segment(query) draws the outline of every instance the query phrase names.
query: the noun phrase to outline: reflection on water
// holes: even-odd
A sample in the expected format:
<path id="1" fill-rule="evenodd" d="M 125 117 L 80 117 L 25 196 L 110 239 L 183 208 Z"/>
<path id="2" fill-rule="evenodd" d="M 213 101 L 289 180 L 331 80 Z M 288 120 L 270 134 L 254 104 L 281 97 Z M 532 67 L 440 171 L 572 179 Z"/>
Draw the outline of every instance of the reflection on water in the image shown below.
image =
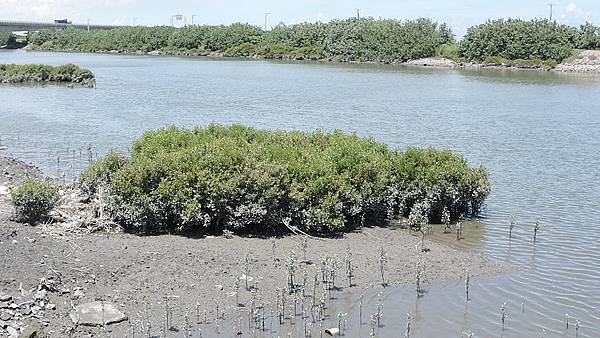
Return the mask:
<path id="1" fill-rule="evenodd" d="M 413 313 L 413 337 L 455 337 L 470 329 L 479 337 L 538 337 L 544 328 L 547 337 L 575 337 L 573 324 L 566 333 L 565 314 L 583 321 L 579 337 L 598 337 L 600 332 L 600 169 L 600 77 L 513 71 L 427 69 L 397 66 L 270 62 L 251 60 L 228 60 L 76 54 L 0 52 L 0 62 L 62 64 L 70 61 L 92 69 L 97 76 L 97 89 L 67 88 L 60 86 L 29 87 L 0 85 L 0 137 L 10 150 L 3 152 L 40 165 L 48 174 L 72 177 L 86 164 L 88 144 L 99 155 L 114 147 L 126 151 L 130 143 L 144 131 L 172 124 L 187 127 L 212 123 L 243 123 L 262 128 L 313 130 L 317 128 L 353 131 L 400 148 L 410 145 L 446 147 L 464 154 L 472 165 L 484 164 L 490 171 L 494 187 L 483 219 L 466 224 L 464 240 L 459 241 L 435 228 L 433 238 L 453 246 L 477 250 L 498 261 L 514 265 L 519 271 L 503 277 L 472 279 L 472 301 L 465 302 L 464 281 L 428 288 L 428 293 L 418 300 L 413 288 L 385 290 L 385 305 L 382 335 L 397 336 L 405 331 L 407 311 Z M 370 325 L 358 326 L 357 295 L 349 295 L 336 304 L 331 313 L 347 312 L 348 329 L 352 336 L 367 336 Z M 376 294 L 365 295 L 365 314 L 376 309 Z M 509 316 L 502 332 L 500 307 L 505 301 Z M 508 223 L 511 215 L 517 219 L 512 239 L 508 239 Z M 539 217 L 542 227 L 534 245 L 533 226 Z M 520 305 L 525 299 L 525 313 Z"/>

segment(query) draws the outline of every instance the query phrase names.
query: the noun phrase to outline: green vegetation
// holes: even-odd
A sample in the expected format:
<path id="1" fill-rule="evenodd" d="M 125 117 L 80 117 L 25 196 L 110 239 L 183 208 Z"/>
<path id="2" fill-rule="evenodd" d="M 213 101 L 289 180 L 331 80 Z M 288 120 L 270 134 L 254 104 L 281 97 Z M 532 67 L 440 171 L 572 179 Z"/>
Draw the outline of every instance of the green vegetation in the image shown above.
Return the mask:
<path id="1" fill-rule="evenodd" d="M 437 47 L 435 53 L 436 57 L 449 59 L 456 62 L 462 62 L 466 61 L 460 52 L 460 44 L 456 43 L 452 43 L 450 44 L 444 44 Z"/>
<path id="2" fill-rule="evenodd" d="M 461 43 L 460 53 L 467 59 L 480 62 L 492 57 L 497 57 L 509 60 L 540 60 L 547 61 L 552 60 L 559 62 L 571 56 L 573 49 L 579 46 L 580 32 L 575 28 L 546 20 L 535 20 L 529 21 L 508 19 L 508 20 L 501 19 L 492 21 L 470 28 Z"/>
<path id="3" fill-rule="evenodd" d="M 16 37 L 14 34 L 7 32 L 0 32 L 0 47 L 4 46 L 9 47 L 16 44 Z"/>
<path id="4" fill-rule="evenodd" d="M 23 221 L 33 224 L 48 217 L 49 212 L 54 208 L 59 199 L 58 187 L 48 182 L 35 180 L 28 180 L 11 193 L 12 202 L 16 209 L 17 215 Z"/>
<path id="5" fill-rule="evenodd" d="M 59 66 L 55 66 L 36 64 L 0 64 L 0 83 L 44 82 L 63 82 L 80 83 L 87 86 L 93 86 L 95 83 L 94 75 L 90 70 L 82 68 L 73 64 L 67 64 Z"/>
<path id="6" fill-rule="evenodd" d="M 199 53 L 222 52 L 230 56 L 258 55 L 262 57 L 319 58 L 327 58 L 342 61 L 362 61 L 399 62 L 433 55 L 439 45 L 453 42 L 453 34 L 446 25 L 440 25 L 428 19 L 420 19 L 402 22 L 397 20 L 378 20 L 370 19 L 359 19 L 337 20 L 327 23 L 305 23 L 291 26 L 279 25 L 269 32 L 264 32 L 259 27 L 238 23 L 227 26 L 189 26 L 177 29 L 170 27 L 126 27 L 112 30 L 88 32 L 71 28 L 61 31 L 42 31 L 31 34 L 29 41 L 33 48 L 83 51 L 90 52 L 116 50 L 134 52 L 139 50 L 146 52 L 157 50 L 169 52 L 186 52 Z"/>
<path id="7" fill-rule="evenodd" d="M 80 174 L 78 181 L 78 185 L 83 194 L 89 199 L 94 195 L 98 193 L 100 189 L 108 189 L 113 177 L 114 173 L 119 170 L 127 164 L 128 160 L 123 156 L 117 152 L 111 151 L 104 158 L 92 162 L 86 170 Z"/>
<path id="8" fill-rule="evenodd" d="M 304 23 L 287 26 L 282 23 L 267 33 L 258 27 L 247 24 L 237 23 L 226 26 L 188 26 L 181 28 L 163 27 L 125 27 L 112 30 L 88 32 L 72 28 L 61 31 L 44 30 L 30 34 L 29 41 L 32 48 L 91 52 L 102 51 L 142 52 L 159 51 L 169 54 L 196 55 L 208 55 L 214 53 L 229 56 L 299 59 L 393 63 L 434 56 L 450 59 L 457 62 L 471 62 L 523 67 L 550 68 L 572 56 L 575 49 L 600 49 L 600 28 L 589 23 L 577 28 L 546 20 L 498 19 L 470 28 L 462 41 L 456 42 L 449 26 L 423 18 L 414 20 L 402 21 L 390 19 L 352 18 L 345 20 L 336 20 L 326 23 Z"/>
<path id="9" fill-rule="evenodd" d="M 403 152 L 395 151 L 375 141 L 340 132 L 264 131 L 238 125 L 227 127 L 213 125 L 191 130 L 171 128 L 147 132 L 133 144 L 131 160 L 126 160 L 113 152 L 83 173 L 80 182 L 86 192 L 96 191 L 93 185 L 106 187 L 114 219 L 128 231 L 137 233 L 192 232 L 208 233 L 226 230 L 266 234 L 285 231 L 291 226 L 313 234 L 346 230 L 388 220 L 396 215 L 408 215 L 415 204 L 427 201 L 427 217 L 438 222 L 445 207 L 454 220 L 468 213 L 476 213 L 491 190 L 486 169 L 470 168 L 462 157 L 446 150 L 410 148 Z"/>
<path id="10" fill-rule="evenodd" d="M 587 24 L 580 26 L 580 30 L 582 34 L 581 41 L 579 48 L 584 49 L 600 49 L 600 27 L 594 25 L 590 23 L 585 23 Z"/>

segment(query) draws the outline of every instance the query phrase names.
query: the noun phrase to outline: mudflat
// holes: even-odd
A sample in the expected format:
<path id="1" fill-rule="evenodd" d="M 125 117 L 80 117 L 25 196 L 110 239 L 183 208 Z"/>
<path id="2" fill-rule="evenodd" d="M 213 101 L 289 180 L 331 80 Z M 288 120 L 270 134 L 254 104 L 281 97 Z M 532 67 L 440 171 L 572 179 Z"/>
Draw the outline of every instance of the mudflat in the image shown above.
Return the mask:
<path id="1" fill-rule="evenodd" d="M 95 335 L 102 332 L 111 337 L 141 335 L 149 322 L 152 334 L 161 336 L 165 326 L 166 308 L 170 314 L 169 324 L 175 332 L 191 326 L 197 328 L 207 324 L 197 323 L 196 316 L 231 320 L 241 307 L 249 307 L 256 301 L 272 309 L 277 307 L 278 294 L 289 286 L 290 266 L 294 266 L 294 283 L 306 290 L 302 301 L 311 302 L 314 292 L 313 279 L 321 280 L 323 262 L 336 273 L 334 293 L 359 292 L 386 287 L 414 286 L 418 261 L 424 268 L 423 281 L 425 285 L 464 278 L 467 270 L 471 276 L 499 274 L 508 271 L 507 267 L 492 262 L 475 252 L 458 250 L 425 239 L 426 253 L 421 250 L 421 238 L 409 230 L 386 228 L 365 228 L 360 231 L 344 234 L 337 238 L 317 238 L 295 235 L 272 238 L 257 238 L 226 236 L 194 238 L 168 235 L 149 237 L 120 233 L 74 231 L 70 228 L 62 228 L 60 223 L 29 226 L 14 222 L 8 193 L 0 197 L 0 292 L 11 298 L 0 312 L 6 320 L 0 321 L 0 334 L 10 326 L 22 331 L 27 325 L 42 324 L 52 337 L 70 336 L 77 337 Z M 128 320 L 98 328 L 75 324 L 69 316 L 75 306 L 100 300 L 112 304 L 127 316 Z M 0 166 L 3 170 L 0 184 L 10 188 L 28 176 L 41 175 L 37 170 L 14 160 L 0 159 Z M 347 270 L 349 256 L 353 267 L 351 288 Z M 381 275 L 381 252 L 385 255 L 383 282 Z M 321 285 L 317 290 L 320 296 L 323 289 Z"/>

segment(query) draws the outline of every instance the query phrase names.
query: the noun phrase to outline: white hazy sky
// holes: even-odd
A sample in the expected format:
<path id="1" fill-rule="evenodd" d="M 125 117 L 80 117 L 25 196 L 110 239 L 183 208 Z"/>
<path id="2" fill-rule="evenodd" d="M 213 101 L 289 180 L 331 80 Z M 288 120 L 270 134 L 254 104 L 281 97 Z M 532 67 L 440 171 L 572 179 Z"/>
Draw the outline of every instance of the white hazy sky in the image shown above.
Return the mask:
<path id="1" fill-rule="evenodd" d="M 428 17 L 451 24 L 457 34 L 462 35 L 468 27 L 491 18 L 508 17 L 529 19 L 549 16 L 548 0 L 432 0 L 428 1 L 412 0 L 298 0 L 294 1 L 276 0 L 172 0 L 165 1 L 148 0 L 0 0 L 0 20 L 24 20 L 49 21 L 60 18 L 66 18 L 78 23 L 85 23 L 89 19 L 96 24 L 132 24 L 135 16 L 138 24 L 147 25 L 169 25 L 171 14 L 182 14 L 187 16 L 189 23 L 193 14 L 195 23 L 218 24 L 226 24 L 234 22 L 245 22 L 262 26 L 265 12 L 271 12 L 268 25 L 273 26 L 280 22 L 291 24 L 306 21 L 327 21 L 338 18 L 346 18 L 355 14 L 355 8 L 360 8 L 362 16 L 366 16 L 402 19 Z M 554 16 L 561 23 L 578 25 L 587 21 L 595 22 L 600 19 L 600 0 L 557 1 L 551 0 L 555 3 Z"/>

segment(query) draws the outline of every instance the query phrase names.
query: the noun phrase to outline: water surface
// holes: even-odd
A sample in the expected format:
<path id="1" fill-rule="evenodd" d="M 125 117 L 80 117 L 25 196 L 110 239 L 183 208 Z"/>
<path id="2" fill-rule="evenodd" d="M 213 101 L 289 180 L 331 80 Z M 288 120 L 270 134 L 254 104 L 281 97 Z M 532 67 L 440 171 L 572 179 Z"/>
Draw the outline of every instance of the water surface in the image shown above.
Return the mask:
<path id="1" fill-rule="evenodd" d="M 1 51 L 0 63 L 75 63 L 92 69 L 97 77 L 97 89 L 69 88 L 62 86 L 0 86 L 0 142 L 10 148 L 3 153 L 34 163 L 50 174 L 70 178 L 86 164 L 88 144 L 99 155 L 113 148 L 125 150 L 144 130 L 174 125 L 189 127 L 211 123 L 241 123 L 268 129 L 341 129 L 377 139 L 399 149 L 409 145 L 446 147 L 464 154 L 472 165 L 485 165 L 492 175 L 493 191 L 482 219 L 469 225 L 474 234 L 457 243 L 452 236 L 434 235 L 450 245 L 478 250 L 498 261 L 515 265 L 520 271 L 507 276 L 473 279 L 471 302 L 465 302 L 463 281 L 431 287 L 430 292 L 418 300 L 411 289 L 385 291 L 386 317 L 381 333 L 392 337 L 404 332 L 407 312 L 413 312 L 413 337 L 456 337 L 471 329 L 477 337 L 539 337 L 544 329 L 547 337 L 575 337 L 574 323 L 566 330 L 565 313 L 582 321 L 579 337 L 600 337 L 600 78 L 535 72 L 438 70 L 392 66 L 289 63 L 246 60 L 45 53 Z M 350 333 L 367 336 L 369 327 L 356 328 L 356 294 L 340 307 L 349 312 Z M 500 307 L 505 301 L 509 317 L 504 331 L 500 323 Z M 508 220 L 511 214 L 518 220 L 511 241 L 508 237 Z M 534 245 L 533 225 L 539 217 L 542 228 Z M 367 304 L 372 312 L 376 301 Z"/>

